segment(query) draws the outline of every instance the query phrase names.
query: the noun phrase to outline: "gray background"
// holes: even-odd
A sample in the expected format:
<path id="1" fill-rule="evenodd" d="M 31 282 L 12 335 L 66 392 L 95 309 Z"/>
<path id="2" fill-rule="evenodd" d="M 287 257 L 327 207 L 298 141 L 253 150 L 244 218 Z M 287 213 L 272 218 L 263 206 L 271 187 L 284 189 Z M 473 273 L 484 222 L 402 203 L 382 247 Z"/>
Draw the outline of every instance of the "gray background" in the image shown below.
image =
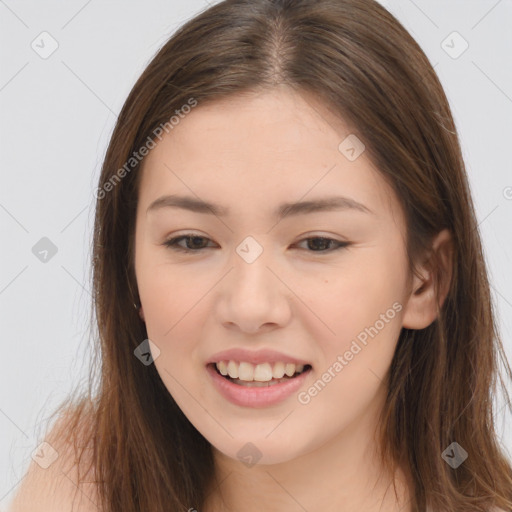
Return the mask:
<path id="1" fill-rule="evenodd" d="M 133 84 L 156 51 L 179 25 L 209 5 L 204 0 L 98 1 L 28 1 L 0 0 L 0 129 L 1 151 L 0 226 L 2 241 L 0 268 L 0 306 L 3 356 L 0 360 L 0 509 L 5 510 L 28 466 L 32 450 L 40 443 L 49 413 L 88 372 L 90 242 L 95 188 L 109 136 L 122 105 Z M 384 5 L 401 21 L 428 55 L 446 90 L 459 131 L 485 249 L 500 328 L 508 355 L 512 360 L 512 149 L 512 70 L 509 57 L 512 51 L 512 4 L 510 0 L 383 0 Z M 512 423 L 504 411 L 502 397 L 497 397 L 499 433 L 510 457 L 512 450 Z M 31 46 L 33 41 L 41 46 L 39 34 L 46 30 L 60 45 L 53 54 L 44 60 Z M 57 253 L 42 263 L 31 249 L 45 236 L 57 247 Z M 468 49 L 457 58 L 451 57 L 462 49 L 462 39 L 449 35 L 456 31 L 469 43 Z M 45 49 L 50 48 L 50 40 L 46 38 Z"/>

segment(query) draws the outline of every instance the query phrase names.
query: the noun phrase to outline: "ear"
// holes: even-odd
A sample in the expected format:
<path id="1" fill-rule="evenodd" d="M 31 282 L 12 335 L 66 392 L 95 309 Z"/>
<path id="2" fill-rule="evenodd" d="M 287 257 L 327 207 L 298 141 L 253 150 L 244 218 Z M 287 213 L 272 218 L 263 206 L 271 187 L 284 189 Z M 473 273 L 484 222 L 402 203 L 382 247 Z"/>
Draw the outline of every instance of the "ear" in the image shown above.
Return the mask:
<path id="1" fill-rule="evenodd" d="M 142 304 L 139 309 L 139 316 L 144 323 L 145 321 L 145 319 Z"/>
<path id="2" fill-rule="evenodd" d="M 403 327 L 410 329 L 422 329 L 428 327 L 437 317 L 450 288 L 453 269 L 453 241 L 449 230 L 445 229 L 436 235 L 432 243 L 432 247 L 419 270 L 421 277 L 413 275 L 410 293 L 407 299 L 402 323 Z M 439 286 L 439 294 L 436 298 L 436 290 Z"/>

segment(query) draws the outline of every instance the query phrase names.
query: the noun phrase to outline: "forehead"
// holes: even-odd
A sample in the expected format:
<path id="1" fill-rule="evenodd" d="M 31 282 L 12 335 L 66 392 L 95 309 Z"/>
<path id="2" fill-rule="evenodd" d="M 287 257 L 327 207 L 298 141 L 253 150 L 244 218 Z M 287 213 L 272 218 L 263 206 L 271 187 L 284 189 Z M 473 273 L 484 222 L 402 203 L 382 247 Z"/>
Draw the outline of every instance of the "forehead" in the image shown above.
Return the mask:
<path id="1" fill-rule="evenodd" d="M 202 105 L 200 103 L 181 119 L 144 159 L 139 192 L 141 206 L 147 208 L 152 201 L 165 194 L 186 193 L 208 201 L 226 205 L 234 215 L 256 209 L 274 211 L 277 204 L 332 195 L 343 195 L 363 204 L 379 215 L 395 218 L 401 214 L 397 197 L 363 150 L 356 159 L 347 157 L 346 148 L 352 145 L 358 153 L 362 149 L 350 128 L 310 96 L 299 94 L 288 89 L 279 89 L 268 92 L 234 97 Z"/>

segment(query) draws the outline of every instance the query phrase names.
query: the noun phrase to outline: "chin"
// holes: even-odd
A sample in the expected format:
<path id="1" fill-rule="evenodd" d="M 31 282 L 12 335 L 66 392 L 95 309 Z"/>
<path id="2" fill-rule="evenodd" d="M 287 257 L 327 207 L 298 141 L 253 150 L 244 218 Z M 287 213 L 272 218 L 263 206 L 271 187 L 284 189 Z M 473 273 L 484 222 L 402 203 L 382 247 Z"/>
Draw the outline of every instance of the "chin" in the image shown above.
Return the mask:
<path id="1" fill-rule="evenodd" d="M 214 452 L 219 452 L 224 456 L 238 462 L 243 466 L 250 468 L 256 465 L 275 465 L 289 462 L 303 455 L 307 450 L 301 451 L 298 447 L 297 440 L 289 439 L 290 446 L 283 444 L 283 440 L 278 438 L 271 440 L 262 436 L 260 438 L 254 437 L 251 439 L 245 436 L 241 438 L 225 440 L 225 442 L 212 444 Z"/>

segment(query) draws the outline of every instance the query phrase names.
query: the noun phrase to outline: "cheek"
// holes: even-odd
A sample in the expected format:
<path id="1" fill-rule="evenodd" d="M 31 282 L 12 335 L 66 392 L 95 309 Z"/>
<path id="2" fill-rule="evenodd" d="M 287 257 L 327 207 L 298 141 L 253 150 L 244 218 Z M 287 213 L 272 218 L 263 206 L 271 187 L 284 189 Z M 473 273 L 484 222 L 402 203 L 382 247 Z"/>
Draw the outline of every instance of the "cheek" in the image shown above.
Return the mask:
<path id="1" fill-rule="evenodd" d="M 152 334 L 156 340 L 164 342 L 175 337 L 175 332 L 185 324 L 189 324 L 198 310 L 196 306 L 211 286 L 207 279 L 200 278 L 193 272 L 186 268 L 182 268 L 156 257 L 151 258 L 141 255 L 138 262 L 137 282 L 140 298 L 144 308 L 144 312 L 148 334 Z"/>
<path id="2" fill-rule="evenodd" d="M 144 265 L 141 257 L 141 272 L 137 275 L 140 297 L 143 304 L 148 338 L 157 345 L 160 352 L 154 363 L 164 385 L 186 415 L 197 415 L 191 397 L 201 398 L 202 391 L 197 379 L 197 366 L 199 362 L 198 349 L 203 338 L 204 315 L 208 314 L 207 301 L 201 299 L 211 287 L 211 283 L 188 272 L 179 270 L 166 263 Z"/>
<path id="3" fill-rule="evenodd" d="M 349 261 L 345 268 L 333 272 L 331 277 L 322 280 L 322 294 L 317 284 L 317 291 L 310 304 L 311 309 L 315 311 L 330 331 L 316 329 L 318 338 L 325 340 L 324 349 L 328 362 L 348 351 L 357 352 L 353 360 L 366 365 L 381 360 L 387 364 L 391 359 L 401 327 L 403 288 L 405 284 L 405 275 L 403 263 L 395 252 L 377 254 L 369 251 L 366 255 L 361 253 Z M 357 344 L 362 348 L 358 353 Z M 348 353 L 347 358 L 353 357 Z"/>
<path id="4" fill-rule="evenodd" d="M 201 327 L 204 323 L 203 319 L 205 302 L 201 300 L 211 286 L 207 280 L 200 279 L 192 273 L 153 258 L 145 257 L 142 253 L 138 261 L 137 280 L 140 298 L 143 305 L 147 336 L 159 348 L 159 354 L 154 363 L 161 378 L 171 395 L 178 401 L 182 390 L 179 383 L 187 389 L 194 388 L 193 375 L 198 371 L 192 371 L 198 363 L 197 348 L 202 336 Z M 187 397 L 183 396 L 180 400 L 186 402 Z"/>
<path id="5" fill-rule="evenodd" d="M 384 254 L 378 259 L 368 254 L 367 258 L 361 255 L 341 272 L 336 272 L 337 278 L 326 276 L 322 281 L 323 293 L 318 293 L 312 306 L 332 332 L 327 332 L 323 324 L 315 327 L 315 335 L 322 353 L 315 376 L 315 380 L 299 399 L 311 413 L 305 421 L 310 428 L 318 428 L 319 424 L 332 424 L 332 435 L 337 429 L 363 414 L 385 389 L 385 377 L 391 363 L 401 328 L 403 272 L 400 260 Z M 337 404 L 330 408 L 326 404 Z"/>

